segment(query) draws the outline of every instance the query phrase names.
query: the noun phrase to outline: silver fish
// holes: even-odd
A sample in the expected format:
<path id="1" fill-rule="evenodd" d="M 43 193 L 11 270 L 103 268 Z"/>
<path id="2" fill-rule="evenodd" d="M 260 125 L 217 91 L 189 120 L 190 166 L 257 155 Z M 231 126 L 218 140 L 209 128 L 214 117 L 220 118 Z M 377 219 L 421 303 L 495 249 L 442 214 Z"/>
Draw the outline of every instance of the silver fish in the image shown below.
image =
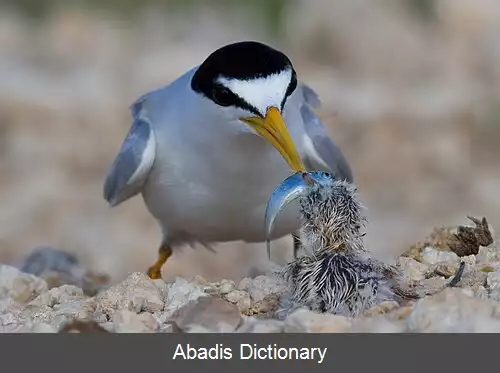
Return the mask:
<path id="1" fill-rule="evenodd" d="M 270 236 L 274 227 L 275 219 L 279 214 L 288 204 L 302 195 L 307 191 L 307 189 L 315 183 L 324 184 L 333 182 L 333 179 L 330 173 L 319 171 L 313 171 L 311 172 L 299 172 L 292 175 L 286 179 L 274 189 L 267 203 L 265 217 L 265 222 L 266 242 L 268 257 L 270 260 Z"/>

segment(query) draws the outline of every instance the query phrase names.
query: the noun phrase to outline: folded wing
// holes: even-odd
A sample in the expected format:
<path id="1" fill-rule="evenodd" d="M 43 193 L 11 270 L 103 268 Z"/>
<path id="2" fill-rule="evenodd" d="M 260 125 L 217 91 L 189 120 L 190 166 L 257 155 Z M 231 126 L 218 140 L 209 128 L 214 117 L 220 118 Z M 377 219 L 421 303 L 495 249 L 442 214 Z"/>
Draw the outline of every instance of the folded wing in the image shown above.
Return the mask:
<path id="1" fill-rule="evenodd" d="M 301 82 L 300 89 L 302 90 L 303 98 L 300 110 L 303 121 L 305 131 L 303 140 L 306 153 L 304 161 L 309 169 L 330 172 L 336 178 L 353 182 L 353 177 L 351 168 L 338 145 L 330 138 L 327 131 L 316 114 L 314 113 L 313 109 L 318 108 L 321 104 L 317 94 L 308 86 Z"/>
<path id="2" fill-rule="evenodd" d="M 104 198 L 111 206 L 115 206 L 141 192 L 145 182 L 153 165 L 155 157 L 156 147 L 155 139 L 151 124 L 144 110 L 142 110 L 142 101 L 138 100 L 132 107 L 132 112 L 133 120 L 132 125 L 127 135 L 115 160 L 111 166 L 106 177 L 103 190 Z"/>

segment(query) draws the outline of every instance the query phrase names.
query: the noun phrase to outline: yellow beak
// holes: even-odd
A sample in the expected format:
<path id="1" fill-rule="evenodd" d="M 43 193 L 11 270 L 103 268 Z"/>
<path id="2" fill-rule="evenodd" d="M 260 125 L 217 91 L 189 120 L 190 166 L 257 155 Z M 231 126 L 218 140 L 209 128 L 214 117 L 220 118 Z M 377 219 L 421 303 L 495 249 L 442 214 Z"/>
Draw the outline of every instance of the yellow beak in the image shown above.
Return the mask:
<path id="1" fill-rule="evenodd" d="M 297 151 L 294 143 L 286 127 L 280 111 L 275 107 L 270 107 L 267 112 L 265 118 L 255 117 L 241 118 L 241 120 L 249 125 L 260 135 L 275 147 L 291 168 L 293 170 L 297 172 L 305 172 L 306 170 L 304 165 Z"/>

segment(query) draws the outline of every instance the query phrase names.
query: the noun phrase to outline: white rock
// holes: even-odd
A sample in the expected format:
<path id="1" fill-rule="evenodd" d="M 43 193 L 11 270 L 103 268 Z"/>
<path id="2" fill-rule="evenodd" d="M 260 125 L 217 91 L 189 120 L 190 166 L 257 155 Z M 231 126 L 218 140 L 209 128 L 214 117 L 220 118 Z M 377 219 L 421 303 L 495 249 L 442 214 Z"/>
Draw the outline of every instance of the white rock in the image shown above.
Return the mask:
<path id="1" fill-rule="evenodd" d="M 285 288 L 284 284 L 280 282 L 278 278 L 271 277 L 267 276 L 258 276 L 255 278 L 244 278 L 240 283 L 238 287 L 239 289 L 247 292 L 251 297 L 255 301 L 259 301 L 263 300 L 267 296 L 273 294 L 280 294 L 284 292 L 286 288 Z"/>
<path id="2" fill-rule="evenodd" d="M 171 321 L 175 323 L 182 331 L 186 332 L 197 326 L 201 326 L 216 333 L 228 333 L 233 332 L 242 324 L 242 318 L 238 307 L 220 298 L 214 297 L 203 297 L 190 302 L 179 310 L 172 316 Z"/>
<path id="3" fill-rule="evenodd" d="M 17 302 L 23 303 L 27 303 L 34 299 L 42 293 L 47 291 L 48 289 L 47 285 L 45 281 L 33 275 L 24 273 L 13 267 L 0 264 L 0 298 L 10 298 Z"/>
<path id="4" fill-rule="evenodd" d="M 156 282 L 163 282 L 163 280 L 153 280 L 143 273 L 138 272 L 130 275 L 124 281 L 101 292 L 95 297 L 98 304 L 98 310 L 110 316 L 118 309 L 127 309 L 138 313 L 143 311 L 152 313 L 162 311 L 165 305 L 164 296 L 161 285 Z"/>
<path id="5" fill-rule="evenodd" d="M 487 284 L 490 290 L 496 290 L 500 289 L 500 272 L 496 271 L 498 272 L 491 272 L 487 274 Z"/>
<path id="6" fill-rule="evenodd" d="M 500 333 L 500 320 L 492 316 L 497 312 L 497 307 L 494 302 L 474 297 L 474 293 L 471 289 L 447 288 L 441 292 L 432 296 L 421 299 L 417 302 L 412 312 L 408 318 L 408 324 L 411 332 L 442 333 L 475 333 L 485 329 L 486 324 L 490 326 L 490 330 L 495 330 Z"/>
<path id="7" fill-rule="evenodd" d="M 63 286 L 51 289 L 47 292 L 41 294 L 30 303 L 30 305 L 39 306 L 45 305 L 51 307 L 57 304 L 65 303 L 74 301 L 83 300 L 87 298 L 84 294 L 82 289 L 72 285 L 63 285 Z"/>
<path id="8" fill-rule="evenodd" d="M 98 306 L 94 298 L 90 298 L 92 299 L 77 300 L 60 304 L 58 304 L 53 307 L 54 313 L 54 317 L 62 315 L 66 316 L 72 319 L 88 319 L 92 318 Z"/>
<path id="9" fill-rule="evenodd" d="M 482 299 L 488 299 L 489 297 L 488 291 L 485 287 L 480 285 L 476 285 L 471 289 L 473 292 L 474 297 L 476 297 Z"/>
<path id="10" fill-rule="evenodd" d="M 426 263 L 431 265 L 436 264 L 440 262 L 459 262 L 460 258 L 454 252 L 437 250 L 433 248 L 429 247 L 425 247 L 422 251 L 422 260 Z"/>
<path id="11" fill-rule="evenodd" d="M 219 289 L 219 293 L 223 295 L 228 293 L 234 290 L 236 286 L 234 281 L 230 280 L 222 280 Z"/>
<path id="12" fill-rule="evenodd" d="M 20 321 L 18 317 L 12 313 L 8 313 L 4 314 L 0 314 L 0 325 L 3 326 L 12 325 L 16 325 L 20 324 Z"/>
<path id="13" fill-rule="evenodd" d="M 230 302 L 235 304 L 237 303 L 244 298 L 250 298 L 249 294 L 243 291 L 239 290 L 233 290 L 226 294 L 224 298 Z"/>
<path id="14" fill-rule="evenodd" d="M 467 255 L 469 256 L 464 256 L 459 258 L 460 263 L 461 261 L 465 262 L 466 267 L 473 267 L 477 264 L 477 260 L 476 255 Z"/>
<path id="15" fill-rule="evenodd" d="M 497 247 L 491 246 L 487 247 L 480 247 L 479 250 L 478 254 L 476 255 L 476 259 L 477 263 L 485 264 L 489 264 L 493 262 L 499 262 L 500 260 L 500 252 Z"/>
<path id="16" fill-rule="evenodd" d="M 412 281 L 419 281 L 425 279 L 425 274 L 429 267 L 425 264 L 419 262 L 412 258 L 408 257 L 399 257 L 397 260 L 397 265 L 402 271 L 405 281 L 411 282 Z"/>
<path id="17" fill-rule="evenodd" d="M 160 328 L 159 324 L 152 314 L 147 312 L 138 314 L 137 313 L 125 309 L 119 310 L 113 314 L 113 328 L 115 332 L 120 333 L 150 333 L 157 332 Z"/>
<path id="18" fill-rule="evenodd" d="M 232 291 L 227 294 L 226 294 L 224 298 L 231 303 L 236 304 L 242 313 L 248 310 L 252 306 L 252 302 L 251 298 L 249 294 L 241 290 L 232 290 Z"/>
<path id="19" fill-rule="evenodd" d="M 160 324 L 164 322 L 176 311 L 190 302 L 196 300 L 201 297 L 208 297 L 209 295 L 203 291 L 196 282 L 191 282 L 185 279 L 177 277 L 173 283 L 168 286 L 164 312 L 154 315 L 161 320 Z"/>

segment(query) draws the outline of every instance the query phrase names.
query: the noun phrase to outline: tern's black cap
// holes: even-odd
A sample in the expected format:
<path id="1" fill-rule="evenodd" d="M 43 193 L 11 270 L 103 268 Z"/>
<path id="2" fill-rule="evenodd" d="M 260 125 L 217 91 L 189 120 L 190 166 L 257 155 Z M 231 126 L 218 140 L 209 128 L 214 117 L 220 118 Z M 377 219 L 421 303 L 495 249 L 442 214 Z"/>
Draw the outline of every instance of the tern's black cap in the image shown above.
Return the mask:
<path id="1" fill-rule="evenodd" d="M 219 85 L 216 81 L 217 77 L 233 78 L 239 80 L 250 80 L 282 72 L 287 69 L 292 70 L 292 79 L 287 96 L 293 92 L 297 84 L 295 71 L 289 58 L 283 53 L 265 44 L 253 41 L 244 41 L 231 44 L 221 47 L 208 56 L 195 73 L 191 81 L 191 86 L 194 91 L 202 94 L 213 101 L 217 104 L 223 106 L 233 106 L 242 107 L 252 111 L 256 111 L 250 107 L 239 97 L 230 92 L 224 87 Z"/>

